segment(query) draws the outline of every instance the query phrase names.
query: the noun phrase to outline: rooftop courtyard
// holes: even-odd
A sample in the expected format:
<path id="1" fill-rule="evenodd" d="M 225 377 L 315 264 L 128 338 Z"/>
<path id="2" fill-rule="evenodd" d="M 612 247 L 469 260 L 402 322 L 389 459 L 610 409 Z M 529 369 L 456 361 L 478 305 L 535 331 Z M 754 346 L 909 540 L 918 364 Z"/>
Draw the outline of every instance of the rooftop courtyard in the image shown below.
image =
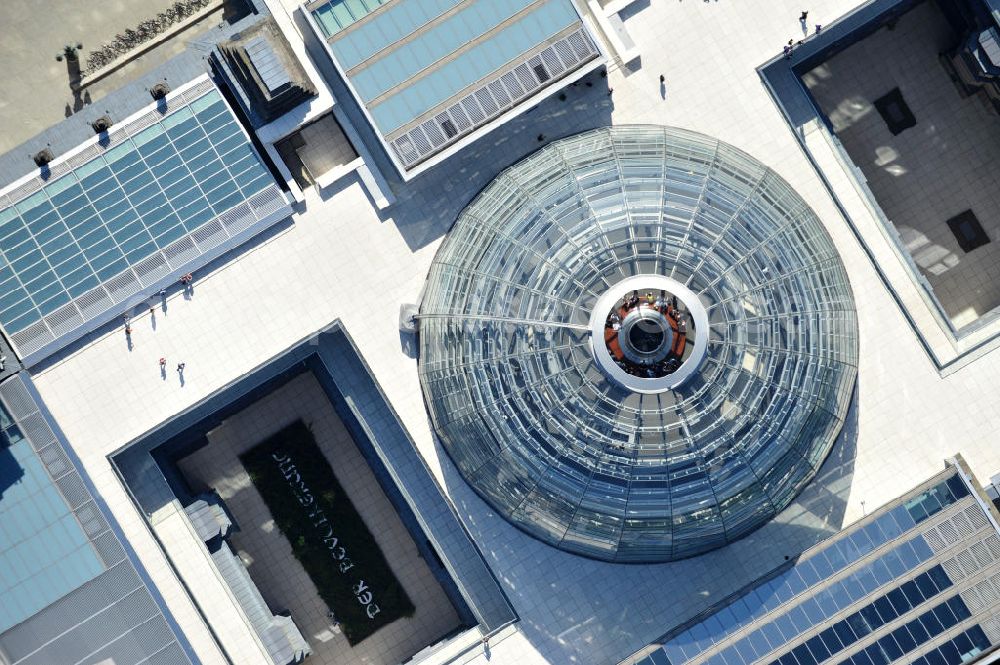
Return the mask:
<path id="1" fill-rule="evenodd" d="M 971 95 L 953 80 L 942 61 L 942 54 L 954 48 L 963 35 L 957 32 L 934 0 L 926 0 L 872 34 L 851 45 L 803 75 L 803 80 L 866 181 L 902 244 L 932 288 L 955 328 L 962 328 L 1000 305 L 1000 201 L 997 194 L 1000 172 L 1000 116 L 984 93 Z M 948 223 L 970 209 L 985 235 L 986 243 L 966 245 Z M 916 122 L 912 127 L 893 128 L 879 111 L 880 99 L 887 104 L 896 100 L 893 90 Z"/>
<path id="2" fill-rule="evenodd" d="M 311 660 L 328 665 L 351 665 L 355 663 L 386 665 L 402 662 L 427 645 L 462 627 L 458 615 L 420 554 L 414 542 L 313 375 L 302 374 L 208 432 L 205 446 L 179 460 L 178 465 L 193 492 L 217 491 L 240 528 L 229 541 L 272 608 L 287 608 L 313 649 Z M 352 645 L 331 616 L 345 621 L 354 599 L 332 607 L 317 594 L 315 582 L 295 557 L 287 536 L 278 529 L 267 504 L 240 459 L 274 433 L 299 420 L 307 424 L 320 450 L 390 566 L 385 577 L 395 576 L 416 608 L 411 616 L 399 618 Z M 341 538 L 351 557 L 361 560 L 371 553 L 357 550 L 364 544 Z M 387 598 L 381 598 L 381 611 L 392 612 Z M 332 516 L 336 528 L 342 528 Z"/>

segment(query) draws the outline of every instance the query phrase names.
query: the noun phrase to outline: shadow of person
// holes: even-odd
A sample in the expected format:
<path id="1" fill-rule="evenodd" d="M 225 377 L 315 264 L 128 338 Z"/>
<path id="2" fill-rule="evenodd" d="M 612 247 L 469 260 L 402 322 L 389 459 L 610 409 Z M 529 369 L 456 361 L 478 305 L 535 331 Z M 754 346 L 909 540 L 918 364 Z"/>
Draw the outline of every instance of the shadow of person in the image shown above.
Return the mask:
<path id="1" fill-rule="evenodd" d="M 65 115 L 67 118 L 73 115 L 74 111 L 72 107 L 69 103 L 66 103 L 64 111 Z"/>
<path id="2" fill-rule="evenodd" d="M 661 79 L 660 84 L 660 93 L 661 99 L 665 100 L 666 96 L 666 88 L 665 81 Z"/>

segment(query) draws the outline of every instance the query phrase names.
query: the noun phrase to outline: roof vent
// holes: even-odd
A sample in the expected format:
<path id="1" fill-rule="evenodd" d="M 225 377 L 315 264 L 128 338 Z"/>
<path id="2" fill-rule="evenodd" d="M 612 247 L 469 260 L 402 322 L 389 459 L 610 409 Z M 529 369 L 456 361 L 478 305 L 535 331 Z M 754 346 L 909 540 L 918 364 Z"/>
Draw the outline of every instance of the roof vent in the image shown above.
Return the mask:
<path id="1" fill-rule="evenodd" d="M 163 100 L 170 91 L 169 86 L 164 82 L 160 82 L 153 86 L 149 91 L 153 99 L 157 101 Z"/>
<path id="2" fill-rule="evenodd" d="M 108 115 L 104 115 L 94 121 L 91 125 L 95 133 L 99 134 L 107 132 L 114 123 Z"/>
<path id="3" fill-rule="evenodd" d="M 54 155 L 49 148 L 45 148 L 34 155 L 33 159 L 36 165 L 40 167 L 43 167 L 50 163 L 54 159 Z"/>

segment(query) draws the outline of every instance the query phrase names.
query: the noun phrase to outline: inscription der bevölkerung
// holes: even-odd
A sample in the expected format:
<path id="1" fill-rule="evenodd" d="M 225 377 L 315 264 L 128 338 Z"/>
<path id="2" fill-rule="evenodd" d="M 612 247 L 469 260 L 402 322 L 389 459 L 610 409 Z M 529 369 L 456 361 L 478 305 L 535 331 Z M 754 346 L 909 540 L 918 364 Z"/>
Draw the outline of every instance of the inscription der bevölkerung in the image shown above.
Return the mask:
<path id="1" fill-rule="evenodd" d="M 301 478 L 295 463 L 289 455 L 272 451 L 271 457 L 287 482 L 298 503 L 304 508 L 309 510 L 308 517 L 331 556 L 337 563 L 337 570 L 346 576 L 354 566 L 345 547 L 339 544 L 339 540 L 334 534 L 334 527 L 329 521 L 308 487 Z M 352 584 L 351 587 L 356 599 L 365 609 L 368 619 L 374 619 L 381 610 L 374 600 L 373 595 L 364 580 L 358 580 L 356 584 Z"/>

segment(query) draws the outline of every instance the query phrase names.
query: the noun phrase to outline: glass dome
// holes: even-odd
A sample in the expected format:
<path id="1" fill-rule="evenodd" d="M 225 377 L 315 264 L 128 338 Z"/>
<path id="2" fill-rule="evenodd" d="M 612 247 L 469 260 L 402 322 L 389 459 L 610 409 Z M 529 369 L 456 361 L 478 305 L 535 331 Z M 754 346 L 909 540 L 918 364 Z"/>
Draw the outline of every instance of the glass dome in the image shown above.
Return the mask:
<path id="1" fill-rule="evenodd" d="M 433 261 L 421 306 L 419 376 L 433 425 L 464 478 L 501 515 L 530 534 L 567 551 L 610 561 L 655 562 L 692 556 L 726 544 L 759 527 L 784 508 L 815 474 L 841 428 L 856 378 L 857 324 L 847 274 L 820 220 L 782 178 L 742 151 L 701 134 L 655 126 L 620 126 L 595 130 L 552 143 L 499 175 L 463 212 Z"/>

